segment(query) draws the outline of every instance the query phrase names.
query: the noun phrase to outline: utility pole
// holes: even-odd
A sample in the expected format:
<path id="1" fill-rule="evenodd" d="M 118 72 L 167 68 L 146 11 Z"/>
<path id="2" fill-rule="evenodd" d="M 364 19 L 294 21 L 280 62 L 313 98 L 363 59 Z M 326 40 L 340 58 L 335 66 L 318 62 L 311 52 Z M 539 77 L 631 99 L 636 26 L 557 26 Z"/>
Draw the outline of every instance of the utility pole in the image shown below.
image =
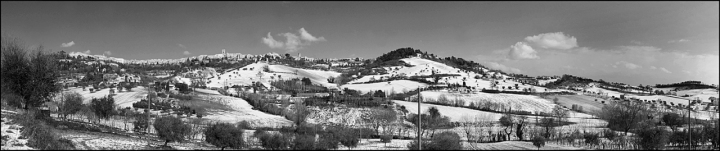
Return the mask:
<path id="1" fill-rule="evenodd" d="M 688 146 L 688 148 L 692 148 L 692 133 L 690 117 L 691 116 L 690 109 L 690 100 L 688 100 L 688 108 L 687 106 L 688 113 L 688 117 L 687 121 L 688 125 L 688 132 L 689 136 L 688 141 L 690 142 L 690 146 Z"/>
<path id="2" fill-rule="evenodd" d="M 418 141 L 418 150 L 422 150 L 422 142 L 421 133 L 422 129 L 421 128 L 421 119 L 422 121 L 421 114 L 421 100 L 422 102 L 421 95 L 420 91 L 421 93 L 420 87 L 418 87 L 418 130 L 417 134 L 418 133 L 417 137 Z"/>

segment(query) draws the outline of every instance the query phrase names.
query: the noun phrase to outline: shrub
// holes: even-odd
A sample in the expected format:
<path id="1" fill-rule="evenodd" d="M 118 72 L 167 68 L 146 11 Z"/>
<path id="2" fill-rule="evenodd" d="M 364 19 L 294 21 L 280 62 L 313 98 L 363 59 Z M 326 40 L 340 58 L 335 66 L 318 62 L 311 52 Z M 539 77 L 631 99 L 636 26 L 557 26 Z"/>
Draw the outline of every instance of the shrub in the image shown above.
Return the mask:
<path id="1" fill-rule="evenodd" d="M 243 139 L 243 134 L 244 130 L 239 127 L 234 126 L 230 124 L 224 123 L 218 123 L 212 125 L 205 130 L 204 134 L 206 138 L 205 141 L 216 146 L 221 148 L 223 151 L 226 147 L 235 148 L 240 148 L 244 146 L 245 142 Z"/>
<path id="2" fill-rule="evenodd" d="M 384 135 L 382 136 L 381 137 L 381 142 L 383 142 L 386 147 L 386 144 L 391 142 L 392 140 L 392 136 L 390 135 Z"/>
<path id="3" fill-rule="evenodd" d="M 584 133 L 583 137 L 585 141 L 586 144 L 598 145 L 600 140 L 598 139 L 600 138 L 598 133 Z"/>
<path id="4" fill-rule="evenodd" d="M 451 132 L 442 132 L 437 135 L 431 139 L 432 141 L 431 145 L 427 147 L 429 147 L 429 149 L 438 150 L 461 150 L 462 148 L 462 144 L 460 138 L 460 137 L 457 133 Z"/>
<path id="5" fill-rule="evenodd" d="M 61 139 L 57 134 L 53 132 L 55 129 L 48 125 L 43 121 L 38 120 L 31 118 L 25 118 L 28 117 L 32 117 L 36 114 L 35 111 L 30 111 L 17 116 L 13 119 L 20 125 L 24 127 L 21 130 L 21 137 L 28 138 L 27 145 L 34 148 L 38 149 L 47 150 L 66 150 L 75 149 L 73 145 L 69 141 L 65 139 Z"/>
<path id="6" fill-rule="evenodd" d="M 271 134 L 271 133 L 264 132 L 258 134 L 262 145 L 265 149 L 277 150 L 286 149 L 290 146 L 290 143 L 289 138 L 282 134 L 276 133 Z"/>
<path id="7" fill-rule="evenodd" d="M 105 119 L 109 118 L 113 113 L 115 108 L 115 102 L 113 97 L 106 96 L 102 98 L 94 98 L 91 100 L 91 104 L 90 106 L 97 117 Z"/>
<path id="8" fill-rule="evenodd" d="M 165 142 L 164 146 L 168 146 L 167 145 L 168 142 L 172 142 L 183 141 L 185 136 L 191 132 L 191 128 L 190 125 L 186 124 L 179 119 L 180 118 L 170 117 L 161 117 L 156 119 L 154 124 L 153 125 L 157 132 L 158 137 L 164 140 L 165 140 Z"/>
<path id="9" fill-rule="evenodd" d="M 418 142 L 419 141 L 415 140 L 413 141 L 407 145 L 409 151 L 410 150 L 418 150 Z M 430 146 L 431 142 L 429 141 L 423 141 L 422 145 L 424 150 L 434 150 L 432 149 L 428 149 L 427 146 Z"/>
<path id="10" fill-rule="evenodd" d="M 358 144 L 360 140 L 359 137 L 355 132 L 358 130 L 354 130 L 349 128 L 343 128 L 341 132 L 340 139 L 340 143 L 345 146 L 351 148 L 357 147 Z"/>
<path id="11" fill-rule="evenodd" d="M 670 134 L 668 132 L 661 128 L 656 127 L 654 128 L 650 128 L 640 129 L 636 136 L 638 138 L 636 143 L 643 149 L 652 150 L 656 150 L 663 149 L 665 146 L 669 141 L 669 136 Z"/>
<path id="12" fill-rule="evenodd" d="M 316 148 L 315 136 L 313 135 L 309 135 L 305 134 L 305 135 L 296 134 L 294 139 L 292 145 L 291 144 L 293 150 L 315 150 Z"/>
<path id="13" fill-rule="evenodd" d="M 333 149 L 337 149 L 339 145 L 339 138 L 335 135 L 331 133 L 322 133 L 324 134 L 320 134 L 319 141 L 317 147 L 317 149 L 324 150 Z"/>
<path id="14" fill-rule="evenodd" d="M 604 130 L 603 131 L 603 136 L 608 139 L 610 140 L 614 140 L 618 135 L 615 131 L 607 129 L 606 129 Z"/>
<path id="15" fill-rule="evenodd" d="M 139 114 L 134 114 L 133 116 L 135 120 L 133 123 L 134 126 L 133 131 L 137 133 L 138 132 L 145 132 L 149 126 L 148 120 L 148 116 L 147 114 L 143 114 L 137 113 Z"/>
<path id="16" fill-rule="evenodd" d="M 68 93 L 63 95 L 63 100 L 60 106 L 59 111 L 63 116 L 65 118 L 70 114 L 74 114 L 78 112 L 81 108 L 82 106 L 83 96 L 76 92 L 72 93 Z"/>
<path id="17" fill-rule="evenodd" d="M 425 150 L 461 150 L 462 148 L 462 143 L 458 134 L 453 132 L 443 132 L 436 135 L 428 142 L 423 142 L 422 146 L 424 151 Z M 407 145 L 410 150 L 417 150 L 417 141 L 414 141 Z"/>
<path id="18" fill-rule="evenodd" d="M 538 147 L 538 151 L 541 146 L 542 148 L 545 144 L 545 138 L 542 136 L 538 136 L 540 135 L 536 136 L 532 139 L 532 141 L 533 145 L 537 147 Z"/>

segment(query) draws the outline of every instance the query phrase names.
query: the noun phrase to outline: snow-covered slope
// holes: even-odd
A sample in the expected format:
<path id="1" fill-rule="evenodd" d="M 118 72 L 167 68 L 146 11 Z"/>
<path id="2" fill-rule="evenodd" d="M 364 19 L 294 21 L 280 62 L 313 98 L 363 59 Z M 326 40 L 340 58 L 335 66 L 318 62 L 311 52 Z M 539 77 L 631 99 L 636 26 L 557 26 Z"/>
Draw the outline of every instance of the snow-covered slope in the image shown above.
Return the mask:
<path id="1" fill-rule="evenodd" d="M 349 84 L 368 82 L 372 79 L 377 79 L 378 81 L 381 77 L 386 78 L 394 76 L 402 75 L 410 77 L 411 76 L 425 76 L 432 75 L 433 71 L 437 74 L 456 74 L 460 76 L 443 77 L 438 81 L 439 83 L 454 84 L 462 84 L 464 81 L 467 86 L 475 87 L 478 89 L 491 89 L 491 81 L 482 79 L 475 79 L 476 76 L 482 77 L 482 75 L 474 72 L 464 72 L 463 70 L 449 66 L 445 64 L 426 59 L 415 57 L 401 59 L 401 61 L 414 66 L 411 67 L 401 66 L 396 66 L 384 67 L 384 69 L 388 71 L 388 74 L 378 75 L 367 75 L 361 78 L 349 82 Z M 544 92 L 545 88 L 543 87 L 527 85 L 510 80 L 495 80 L 498 82 L 498 89 L 503 90 L 502 87 L 514 87 L 516 83 L 519 87 L 519 90 L 515 89 L 510 90 L 508 89 L 503 89 L 507 91 L 521 91 L 525 88 L 533 88 L 539 92 Z M 496 75 L 503 77 L 502 79 L 508 78 L 510 76 L 499 73 Z M 491 75 L 496 74 L 495 72 L 487 72 Z M 425 80 L 431 81 L 434 79 L 429 78 Z M 547 91 L 560 91 L 558 90 L 549 90 Z M 487 69 L 483 69 L 481 70 L 487 71 Z"/>
<path id="2" fill-rule="evenodd" d="M 270 87 L 270 82 L 273 80 L 283 79 L 283 80 L 306 77 L 310 79 L 314 84 L 318 84 L 327 87 L 335 87 L 335 84 L 326 82 L 329 77 L 336 77 L 341 74 L 336 72 L 295 68 L 282 65 L 272 65 L 262 62 L 257 63 L 254 63 L 241 68 L 230 70 L 213 78 L 210 79 L 210 83 L 207 84 L 208 87 L 215 87 L 220 88 L 224 86 L 241 85 L 250 85 L 254 82 L 258 81 L 267 87 Z M 264 67 L 268 69 L 268 72 L 264 71 Z"/>
<path id="3" fill-rule="evenodd" d="M 128 107 L 132 107 L 132 103 L 139 101 L 147 96 L 148 93 L 146 87 L 139 86 L 134 88 L 129 91 L 124 90 L 121 92 L 117 92 L 117 89 L 115 89 L 116 92 L 113 98 L 117 107 L 123 108 Z M 83 96 L 83 104 L 89 104 L 93 98 L 101 98 L 109 95 L 110 89 L 104 89 L 91 93 L 88 88 L 84 91 L 80 88 L 74 87 L 76 88 L 70 88 L 64 91 L 67 92 L 76 92 Z"/>
<path id="4" fill-rule="evenodd" d="M 20 129 L 23 127 L 16 123 L 10 124 L 10 119 L 9 119 L 7 114 L 18 114 L 14 111 L 4 110 L 2 110 L 2 121 L 0 125 L 2 131 L 0 131 L 0 132 L 3 137 L 7 137 L 7 140 L 3 140 L 1 149 L 4 150 L 35 150 L 35 149 L 27 146 L 28 139 L 22 139 L 18 138 L 21 136 Z"/>
<path id="5" fill-rule="evenodd" d="M 464 108 L 455 107 L 439 105 L 429 104 L 425 103 L 421 105 L 420 112 L 425 113 L 431 107 L 436 107 L 441 115 L 449 117 L 451 121 L 456 122 L 462 121 L 462 117 L 467 116 L 473 117 L 477 116 L 485 118 L 484 120 L 493 121 L 499 119 L 503 114 L 481 111 Z M 409 113 L 417 114 L 418 110 L 417 102 L 412 102 L 397 100 L 392 101 L 397 104 L 405 106 Z"/>
<path id="6" fill-rule="evenodd" d="M 697 99 L 701 100 L 703 102 L 711 102 L 709 98 L 712 97 L 719 98 L 720 95 L 719 95 L 717 90 L 715 89 L 693 89 L 691 90 L 687 90 L 677 91 L 677 96 L 681 96 L 682 97 L 682 98 L 694 100 Z M 686 96 L 684 95 L 688 95 L 688 97 L 683 97 L 682 96 Z"/>
<path id="7" fill-rule="evenodd" d="M 349 84 L 341 86 L 341 89 L 347 88 L 359 91 L 362 93 L 366 93 L 372 91 L 381 90 L 384 92 L 388 93 L 392 92 L 399 93 L 408 92 L 414 90 L 418 88 L 425 87 L 427 86 L 427 84 L 406 80 L 392 80 L 394 81 L 384 82 L 375 83 L 359 84 Z"/>
<path id="8" fill-rule="evenodd" d="M 465 106 L 469 106 L 471 102 L 474 102 L 475 104 L 487 102 L 491 102 L 499 104 L 504 104 L 508 108 L 512 108 L 512 110 L 521 110 L 530 112 L 534 112 L 538 111 L 543 112 L 550 112 L 555 105 L 550 101 L 541 98 L 536 96 L 527 95 L 505 94 L 494 94 L 479 92 L 475 94 L 469 94 L 451 93 L 445 90 L 441 90 L 439 91 L 425 91 L 421 92 L 423 100 L 432 99 L 436 100 L 442 96 L 444 96 L 450 100 L 461 99 L 465 101 Z M 414 99 L 418 96 L 415 95 L 409 98 Z"/>
<path id="9" fill-rule="evenodd" d="M 196 91 L 200 92 L 198 96 L 203 99 L 210 101 L 224 104 L 233 109 L 231 110 L 211 110 L 207 111 L 207 116 L 202 118 L 216 121 L 223 122 L 236 123 L 242 121 L 248 121 L 252 127 L 274 127 L 276 128 L 284 126 L 292 126 L 293 123 L 281 116 L 269 114 L 255 109 L 245 100 L 239 98 L 221 95 L 215 91 L 211 90 L 203 89 L 196 89 Z"/>

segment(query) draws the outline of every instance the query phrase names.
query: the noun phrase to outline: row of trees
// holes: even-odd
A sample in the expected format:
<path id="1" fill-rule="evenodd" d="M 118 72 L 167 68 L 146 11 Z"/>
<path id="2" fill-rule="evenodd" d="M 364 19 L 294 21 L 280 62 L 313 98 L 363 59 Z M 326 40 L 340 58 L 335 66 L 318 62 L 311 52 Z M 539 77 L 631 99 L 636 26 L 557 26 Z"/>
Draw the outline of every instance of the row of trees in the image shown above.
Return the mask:
<path id="1" fill-rule="evenodd" d="M 661 149 L 665 148 L 670 144 L 690 146 L 696 146 L 710 142 L 712 146 L 717 147 L 718 141 L 717 131 L 718 119 L 713 119 L 709 121 L 696 120 L 692 120 L 695 126 L 691 127 L 686 126 L 684 131 L 677 131 L 678 127 L 689 123 L 683 122 L 686 118 L 674 113 L 662 113 L 648 108 L 639 101 L 620 101 L 604 106 L 601 111 L 599 117 L 608 122 L 607 127 L 612 130 L 621 131 L 627 134 L 633 132 L 638 140 L 635 144 L 644 149 Z M 688 141 L 690 133 L 694 133 L 692 143 Z M 670 132 L 665 128 L 669 126 Z"/>

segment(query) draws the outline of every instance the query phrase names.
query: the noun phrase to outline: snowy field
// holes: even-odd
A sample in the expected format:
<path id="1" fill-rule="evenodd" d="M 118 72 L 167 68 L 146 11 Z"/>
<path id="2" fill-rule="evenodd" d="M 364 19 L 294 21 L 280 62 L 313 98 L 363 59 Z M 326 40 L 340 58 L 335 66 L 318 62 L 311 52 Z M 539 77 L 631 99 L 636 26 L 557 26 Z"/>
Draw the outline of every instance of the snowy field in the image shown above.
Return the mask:
<path id="1" fill-rule="evenodd" d="M 504 104 L 508 107 L 512 107 L 513 110 L 522 110 L 532 112 L 540 111 L 541 112 L 548 112 L 556 105 L 549 101 L 541 98 L 537 96 L 526 95 L 508 94 L 493 94 L 480 92 L 474 93 L 465 94 L 459 93 L 452 93 L 445 90 L 440 90 L 438 91 L 425 91 L 421 92 L 422 97 L 424 100 L 428 99 L 432 99 L 437 100 L 442 95 L 443 95 L 450 100 L 459 99 L 465 100 L 465 106 L 469 106 L 471 102 L 475 102 L 475 104 L 482 102 L 492 102 L 502 104 Z M 418 96 L 414 94 L 410 99 L 416 98 Z"/>
<path id="2" fill-rule="evenodd" d="M 460 69 L 430 60 L 416 57 L 406 58 L 400 60 L 415 66 L 411 67 L 399 66 L 384 67 L 388 72 L 388 74 L 378 75 L 365 75 L 364 77 L 348 82 L 351 84 L 372 81 L 369 79 L 380 79 L 381 76 L 386 78 L 398 75 L 413 76 L 423 76 L 432 75 L 433 71 L 437 74 L 457 74 L 461 76 L 444 77 L 438 81 L 439 83 L 458 84 L 465 82 L 467 86 L 475 87 L 479 90 L 484 88 L 487 89 L 491 89 L 491 81 L 480 79 L 475 79 L 475 75 L 482 77 L 482 75 L 474 72 L 465 72 Z M 526 85 L 510 80 L 497 80 L 499 83 L 497 89 L 503 90 L 502 87 L 514 87 L 517 83 L 520 90 L 514 89 L 503 89 L 507 91 L 521 91 L 525 88 L 533 88 L 538 92 L 545 92 L 546 88 L 537 86 Z M 504 79 L 510 76 L 497 73 Z M 560 90 L 552 90 L 548 89 L 549 92 L 557 92 Z M 494 72 L 489 72 L 490 76 L 496 73 Z M 486 71 L 488 69 L 481 69 Z M 432 80 L 429 77 L 428 80 Z"/>
<path id="3" fill-rule="evenodd" d="M 5 136 L 9 137 L 7 141 L 3 141 L 1 149 L 4 150 L 36 150 L 32 148 L 26 145 L 28 139 L 18 139 L 21 135 L 20 130 L 23 127 L 15 123 L 10 121 L 10 119 L 5 117 L 8 113 L 12 113 L 14 114 L 17 112 L 6 110 L 2 110 L 3 117 L 2 115 L 1 119 L 2 119 L 0 132 L 1 136 L 5 137 Z"/>
<path id="4" fill-rule="evenodd" d="M 701 100 L 703 102 L 711 102 L 710 97 L 720 98 L 720 94 L 718 94 L 718 91 L 714 89 L 695 89 L 691 90 L 687 90 L 679 91 L 677 92 L 677 96 L 680 96 L 689 95 L 689 97 L 684 97 L 682 98 L 694 100 L 697 99 Z"/>
<path id="5" fill-rule="evenodd" d="M 607 105 L 610 101 L 599 98 L 583 95 L 555 95 L 557 96 L 552 96 L 550 97 L 551 101 L 554 98 L 558 98 L 558 103 L 569 108 L 571 108 L 573 104 L 576 104 L 582 106 L 583 110 L 583 111 L 591 113 L 600 111 L 604 105 L 601 101 L 605 101 Z"/>
<path id="6" fill-rule="evenodd" d="M 502 141 L 504 142 L 486 143 L 471 143 L 465 142 L 463 143 L 464 149 L 471 150 L 538 150 L 538 147 L 533 146 L 532 142 L 518 141 Z M 545 146 L 539 148 L 539 150 L 583 150 L 583 148 L 580 148 L 568 146 L 564 146 L 553 144 L 549 144 L 547 142 Z"/>
<path id="7" fill-rule="evenodd" d="M 132 107 L 132 103 L 137 102 L 146 97 L 148 93 L 146 87 L 139 86 L 132 89 L 129 92 L 125 90 L 119 92 L 115 88 L 116 95 L 113 97 L 116 105 L 121 108 Z M 97 91 L 91 93 L 88 88 L 84 91 L 79 87 L 72 87 L 63 91 L 65 92 L 76 92 L 84 97 L 83 104 L 89 104 L 93 98 L 101 98 L 109 95 L 110 88 L 108 88 Z"/>
<path id="8" fill-rule="evenodd" d="M 423 103 L 421 106 L 421 112 L 424 113 L 431 107 L 436 107 L 442 116 L 448 116 L 452 122 L 459 122 L 463 121 L 462 116 L 480 116 L 484 118 L 483 120 L 487 120 L 494 121 L 498 120 L 503 114 L 482 111 L 469 109 L 465 108 L 438 105 Z M 405 106 L 407 110 L 411 113 L 418 114 L 418 109 L 417 102 L 412 102 L 397 100 L 393 100 L 394 103 Z"/>
<path id="9" fill-rule="evenodd" d="M 593 86 L 590 87 L 585 89 L 586 90 L 591 92 L 602 93 L 602 95 L 611 96 L 615 96 L 613 97 L 618 98 L 621 96 L 619 95 L 625 94 L 620 92 L 610 90 L 597 87 Z"/>
<path id="10" fill-rule="evenodd" d="M 233 109 L 229 111 L 227 110 L 212 110 L 206 111 L 208 115 L 202 118 L 207 119 L 214 121 L 227 122 L 232 123 L 236 123 L 242 121 L 248 121 L 252 127 L 274 127 L 291 126 L 292 122 L 288 120 L 283 117 L 276 115 L 269 114 L 261 111 L 252 109 L 252 106 L 244 100 L 240 98 L 233 97 L 221 95 L 215 91 L 211 90 L 203 89 L 195 89 L 199 92 L 198 96 L 205 100 L 207 100 L 224 104 Z"/>
<path id="11" fill-rule="evenodd" d="M 372 83 L 362 84 L 350 84 L 342 85 L 341 88 L 342 89 L 346 88 L 359 91 L 362 93 L 366 93 L 371 91 L 382 90 L 382 91 L 387 93 L 394 92 L 398 93 L 407 92 L 414 90 L 418 88 L 429 86 L 426 84 L 408 80 L 394 80 L 392 81 L 388 81 L 391 83 L 385 82 Z"/>
<path id="12" fill-rule="evenodd" d="M 301 78 L 306 77 L 310 79 L 314 84 L 318 84 L 327 87 L 335 87 L 335 84 L 326 82 L 329 77 L 336 77 L 342 74 L 332 71 L 326 71 L 295 68 L 282 65 L 270 65 L 263 62 L 254 63 L 241 68 L 230 70 L 224 73 L 210 79 L 210 83 L 206 85 L 209 87 L 215 87 L 219 88 L 224 86 L 241 85 L 251 85 L 252 82 L 259 81 L 267 87 L 271 87 L 269 83 L 273 80 L 286 79 Z M 262 71 L 264 68 L 268 68 L 269 72 Z"/>
<path id="13" fill-rule="evenodd" d="M 58 133 L 64 138 L 71 140 L 75 145 L 78 150 L 150 150 L 155 148 L 147 146 L 156 146 L 163 145 L 164 141 L 141 139 L 136 137 L 132 137 L 120 135 L 103 133 L 71 130 L 58 130 Z M 180 143 L 175 142 L 167 144 L 174 149 L 187 150 L 214 150 L 219 148 L 203 143 L 190 142 Z"/>
<path id="14" fill-rule="evenodd" d="M 361 139 L 361 140 L 355 148 L 349 148 L 342 145 L 338 145 L 341 146 L 337 149 L 340 150 L 408 150 L 407 145 L 414 140 L 406 140 L 394 139 L 389 143 L 386 144 L 381 142 L 380 139 Z"/>

